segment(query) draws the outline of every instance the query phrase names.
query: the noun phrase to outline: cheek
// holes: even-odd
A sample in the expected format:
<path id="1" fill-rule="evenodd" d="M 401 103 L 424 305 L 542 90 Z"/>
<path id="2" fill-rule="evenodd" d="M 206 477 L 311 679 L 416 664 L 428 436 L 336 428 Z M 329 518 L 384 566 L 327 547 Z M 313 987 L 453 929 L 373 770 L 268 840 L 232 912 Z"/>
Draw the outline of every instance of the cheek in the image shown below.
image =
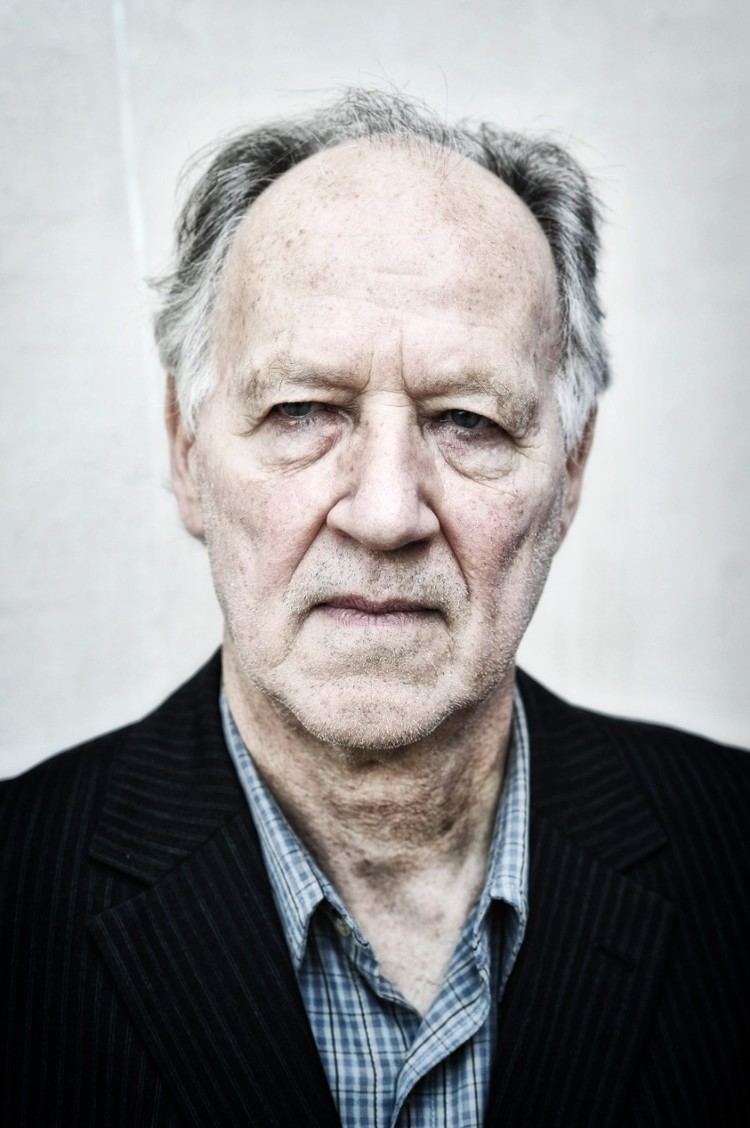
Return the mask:
<path id="1" fill-rule="evenodd" d="M 489 578 L 507 565 L 516 554 L 529 529 L 529 515 L 521 497 L 513 491 L 499 490 L 483 490 L 477 494 L 465 497 L 452 507 L 452 513 L 460 515 L 460 519 L 443 522 L 443 527 L 467 578 Z"/>
<path id="2" fill-rule="evenodd" d="M 559 539 L 561 490 L 547 484 L 546 489 L 516 488 L 509 484 L 500 488 L 482 487 L 479 492 L 469 491 L 452 506 L 452 513 L 461 515 L 459 519 L 444 523 L 444 530 L 474 596 L 490 597 L 504 581 L 516 575 L 521 582 L 526 575 L 533 583 L 541 561 L 548 561 L 554 553 Z"/>
<path id="3" fill-rule="evenodd" d="M 325 516 L 314 483 L 297 476 L 276 477 L 272 480 L 221 470 L 203 476 L 201 498 L 207 545 L 214 567 L 230 575 L 240 576 L 245 582 L 254 584 L 259 592 L 286 584 L 315 536 Z"/>

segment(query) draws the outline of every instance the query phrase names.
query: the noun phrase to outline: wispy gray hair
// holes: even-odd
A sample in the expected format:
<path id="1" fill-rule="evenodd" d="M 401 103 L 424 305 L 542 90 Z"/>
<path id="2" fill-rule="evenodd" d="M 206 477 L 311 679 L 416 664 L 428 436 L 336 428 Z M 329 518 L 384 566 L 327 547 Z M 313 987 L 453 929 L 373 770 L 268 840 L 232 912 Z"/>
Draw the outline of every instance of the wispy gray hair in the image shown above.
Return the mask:
<path id="1" fill-rule="evenodd" d="M 201 405 L 213 384 L 212 333 L 213 313 L 222 270 L 231 241 L 250 204 L 276 179 L 306 158 L 345 142 L 376 136 L 413 139 L 463 155 L 496 175 L 523 200 L 546 233 L 556 266 L 560 306 L 561 334 L 557 394 L 562 431 L 568 451 L 575 448 L 599 394 L 610 380 L 596 288 L 598 242 L 596 202 L 585 173 L 569 153 L 555 143 L 499 129 L 490 124 L 448 126 L 420 105 L 400 95 L 352 88 L 333 104 L 306 117 L 283 121 L 236 135 L 213 151 L 213 158 L 190 192 L 177 222 L 174 270 L 154 283 L 161 300 L 155 318 L 155 336 L 162 363 L 175 380 L 178 402 L 187 427 L 194 430 Z"/>

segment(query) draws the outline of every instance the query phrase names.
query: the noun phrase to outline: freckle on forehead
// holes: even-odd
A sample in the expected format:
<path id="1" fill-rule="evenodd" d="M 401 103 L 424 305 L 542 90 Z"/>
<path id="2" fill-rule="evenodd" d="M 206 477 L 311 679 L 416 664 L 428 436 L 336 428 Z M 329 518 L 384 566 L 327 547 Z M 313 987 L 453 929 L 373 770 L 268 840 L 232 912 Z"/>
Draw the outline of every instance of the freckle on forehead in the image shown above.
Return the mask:
<path id="1" fill-rule="evenodd" d="M 498 237 L 510 255 L 517 253 L 520 243 L 525 243 L 525 254 L 550 255 L 546 239 L 525 204 L 493 174 L 468 159 L 435 147 L 416 151 L 414 147 L 391 142 L 364 141 L 340 146 L 301 162 L 266 189 L 249 210 L 239 229 L 239 240 L 248 250 L 253 244 L 258 251 L 268 242 L 291 246 L 310 237 L 313 222 L 327 230 L 335 240 L 356 230 L 363 217 L 374 216 L 387 228 L 391 217 L 408 217 L 419 227 L 429 231 L 437 219 L 462 231 Z"/>
<path id="2" fill-rule="evenodd" d="M 319 303 L 318 315 L 327 317 L 325 301 L 336 286 L 346 301 L 363 300 L 386 304 L 400 283 L 406 303 L 413 293 L 437 305 L 457 298 L 477 323 L 493 318 L 500 304 L 517 327 L 519 339 L 532 335 L 553 339 L 558 312 L 555 270 L 549 246 L 535 218 L 508 187 L 472 161 L 444 151 L 420 152 L 392 143 L 357 142 L 322 153 L 297 165 L 262 193 L 243 220 L 228 256 L 218 304 L 217 352 L 235 352 L 248 346 L 257 317 L 272 316 L 276 323 L 289 324 L 298 317 L 301 304 L 312 299 Z M 401 302 L 392 303 L 397 314 Z"/>

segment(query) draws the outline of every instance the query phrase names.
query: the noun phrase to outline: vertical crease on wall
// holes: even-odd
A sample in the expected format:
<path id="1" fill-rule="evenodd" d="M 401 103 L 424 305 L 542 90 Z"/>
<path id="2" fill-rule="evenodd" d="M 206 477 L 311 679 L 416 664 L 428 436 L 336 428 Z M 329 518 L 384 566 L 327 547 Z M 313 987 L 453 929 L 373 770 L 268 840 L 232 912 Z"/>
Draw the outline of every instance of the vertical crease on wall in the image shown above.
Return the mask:
<path id="1" fill-rule="evenodd" d="M 146 270 L 146 249 L 144 216 L 139 183 L 137 153 L 130 72 L 130 63 L 126 9 L 124 0 L 112 0 L 112 13 L 117 76 L 120 131 L 131 242 L 136 269 L 139 280 L 144 278 Z"/>
<path id="2" fill-rule="evenodd" d="M 165 528 L 159 502 L 163 495 L 165 482 L 164 439 L 160 398 L 156 393 L 155 374 L 159 369 L 155 362 L 152 337 L 148 327 L 147 304 L 144 283 L 147 272 L 147 248 L 145 219 L 139 171 L 136 125 L 131 80 L 131 59 L 126 0 L 112 0 L 111 6 L 115 55 L 121 148 L 132 255 L 138 288 L 143 299 L 142 305 L 143 317 L 138 325 L 133 324 L 133 332 L 140 332 L 140 375 L 143 382 L 142 419 L 147 422 L 149 459 L 148 466 L 142 465 L 140 484 L 146 484 L 151 501 L 143 512 L 148 527 L 147 536 L 142 530 L 139 544 L 148 546 L 148 551 L 139 553 L 130 576 L 140 589 L 140 606 L 154 609 L 143 624 L 141 638 L 146 652 L 157 657 L 163 633 L 159 623 L 159 610 L 164 604 L 163 564 Z"/>

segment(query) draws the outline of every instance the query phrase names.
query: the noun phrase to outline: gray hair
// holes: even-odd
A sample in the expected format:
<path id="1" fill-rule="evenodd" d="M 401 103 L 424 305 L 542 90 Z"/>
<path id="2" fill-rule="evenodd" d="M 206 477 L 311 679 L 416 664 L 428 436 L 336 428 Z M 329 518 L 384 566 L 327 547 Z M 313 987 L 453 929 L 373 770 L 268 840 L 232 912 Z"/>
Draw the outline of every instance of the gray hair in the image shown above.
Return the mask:
<path id="1" fill-rule="evenodd" d="M 212 161 L 190 192 L 177 222 L 174 271 L 153 283 L 161 298 L 155 319 L 155 336 L 162 363 L 175 380 L 177 399 L 187 427 L 195 429 L 200 408 L 214 380 L 211 342 L 213 313 L 224 261 L 234 235 L 250 204 L 276 179 L 306 158 L 348 141 L 378 137 L 414 139 L 455 152 L 474 161 L 497 176 L 523 200 L 545 232 L 556 264 L 561 318 L 560 362 L 556 389 L 563 436 L 569 452 L 579 442 L 598 395 L 609 383 L 608 361 L 602 331 L 602 314 L 596 291 L 598 240 L 596 202 L 583 170 L 567 152 L 552 142 L 498 129 L 490 124 L 447 126 L 424 108 L 400 95 L 352 88 L 332 105 L 301 119 L 289 120 L 238 134 L 215 150 Z"/>

